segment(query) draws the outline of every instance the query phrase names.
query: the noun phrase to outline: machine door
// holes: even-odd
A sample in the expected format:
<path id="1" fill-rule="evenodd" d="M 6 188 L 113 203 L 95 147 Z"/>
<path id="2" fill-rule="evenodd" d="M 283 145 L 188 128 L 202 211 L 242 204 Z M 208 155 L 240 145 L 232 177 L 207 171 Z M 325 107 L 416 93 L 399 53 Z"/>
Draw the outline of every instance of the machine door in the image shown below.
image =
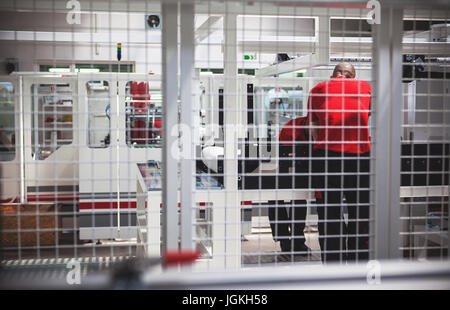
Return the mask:
<path id="1" fill-rule="evenodd" d="M 113 238 L 136 238 L 136 183 L 137 163 L 149 160 L 161 160 L 161 129 L 161 114 L 160 82 L 158 78 L 135 74 L 108 74 L 79 74 L 78 87 L 80 102 L 79 120 L 80 154 L 79 174 L 80 180 L 80 238 L 89 240 Z M 139 92 L 135 89 L 136 85 L 141 85 Z"/>
<path id="2" fill-rule="evenodd" d="M 77 120 L 77 112 L 76 79 L 71 75 L 50 76 L 36 75 L 23 77 L 24 133 L 24 166 L 26 197 L 28 202 L 68 202 L 75 203 L 77 198 L 78 184 L 78 169 L 74 163 L 78 163 L 78 141 L 75 131 Z"/>
<path id="3" fill-rule="evenodd" d="M 0 166 L 0 203 L 10 203 L 19 201 L 21 184 L 20 172 L 21 161 L 20 126 L 20 121 L 19 112 L 20 110 L 18 97 L 20 93 L 17 86 L 16 80 L 9 77 L 0 77 Z"/>
<path id="4" fill-rule="evenodd" d="M 254 85 L 255 103 L 255 120 L 258 130 L 260 153 L 262 158 L 270 158 L 270 166 L 277 165 L 275 158 L 279 158 L 278 149 L 278 135 L 285 124 L 289 121 L 296 118 L 307 115 L 307 103 L 308 81 L 300 78 L 290 79 L 267 78 L 255 81 Z"/>
<path id="5" fill-rule="evenodd" d="M 260 165 L 260 171 L 271 171 L 277 168 L 278 146 L 278 135 L 282 127 L 289 121 L 307 114 L 307 94 L 309 87 L 309 81 L 301 78 L 289 79 L 269 78 L 257 79 L 249 77 L 239 77 L 239 95 L 235 108 L 242 112 L 237 115 L 239 125 L 237 134 L 240 159 L 245 166 L 238 165 L 243 172 L 249 173 L 256 169 L 255 161 Z M 206 166 L 211 170 L 222 173 L 219 157 L 223 155 L 223 143 L 224 109 L 223 105 L 224 91 L 223 76 L 208 76 L 201 80 L 202 86 L 200 99 L 201 123 L 202 158 Z"/>

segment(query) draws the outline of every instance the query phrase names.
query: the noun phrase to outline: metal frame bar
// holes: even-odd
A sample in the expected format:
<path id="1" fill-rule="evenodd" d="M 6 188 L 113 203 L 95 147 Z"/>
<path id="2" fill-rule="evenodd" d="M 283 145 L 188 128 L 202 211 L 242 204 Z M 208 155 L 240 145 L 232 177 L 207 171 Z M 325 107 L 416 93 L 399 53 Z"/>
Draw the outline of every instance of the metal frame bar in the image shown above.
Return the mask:
<path id="1" fill-rule="evenodd" d="M 286 15 L 293 16 L 298 14 L 297 10 L 292 10 L 292 6 L 305 7 L 313 15 L 320 15 L 329 10 L 330 14 L 336 16 L 341 15 L 346 17 L 364 15 L 370 10 L 366 7 L 367 1 L 363 0 L 350 1 L 352 0 L 341 1 L 339 7 L 336 7 L 335 0 L 318 0 L 314 1 L 306 0 L 301 1 L 295 0 L 259 0 L 247 2 L 236 1 L 236 9 L 240 12 L 257 15 L 262 14 L 271 15 L 276 11 L 281 15 Z M 382 5 L 388 5 L 393 4 L 399 6 L 404 6 L 406 15 L 414 17 L 428 16 L 429 10 L 432 7 L 443 10 L 436 12 L 436 17 L 441 17 L 446 18 L 446 14 L 445 10 L 448 6 L 448 1 L 444 0 L 407 0 L 399 2 L 398 0 L 384 0 Z M 223 14 L 226 10 L 226 3 L 231 1 L 219 1 L 212 6 L 207 0 L 196 4 L 196 12 L 204 14 Z M 141 0 L 134 1 L 129 1 L 127 9 L 131 12 L 136 12 L 141 13 L 144 6 L 148 12 L 160 13 L 160 3 L 156 1 L 145 2 L 145 7 Z M 123 2 L 118 1 L 112 2 L 109 0 L 95 0 L 95 12 L 123 12 L 124 9 Z M 20 5 L 11 6 L 5 5 L 3 11 L 10 11 L 20 8 L 39 7 L 42 2 L 46 2 L 46 0 L 22 0 Z M 53 9 L 57 12 L 67 13 L 64 1 L 60 3 L 56 2 Z M 193 3 L 199 1 L 193 0 L 183 0 L 183 3 Z M 293 4 L 289 5 L 279 6 L 280 2 Z M 45 10 L 43 5 L 41 10 Z M 360 4 L 356 7 L 355 8 L 355 4 Z"/>
<path id="2" fill-rule="evenodd" d="M 238 82 L 237 78 L 238 74 L 237 63 L 237 14 L 233 13 L 233 8 L 236 3 L 227 3 L 226 7 L 229 13 L 225 15 L 223 20 L 224 26 L 224 127 L 224 181 L 226 196 L 223 207 L 226 216 L 217 218 L 217 211 L 214 218 L 225 220 L 224 226 L 226 239 L 223 244 L 224 248 L 225 267 L 228 269 L 240 268 L 241 258 L 241 225 L 241 209 L 238 197 L 238 188 L 237 141 L 238 133 L 236 130 L 236 126 L 239 119 L 239 112 Z"/>
<path id="3" fill-rule="evenodd" d="M 330 32 L 330 16 L 327 14 L 318 17 L 318 25 L 316 25 L 317 39 L 318 46 L 317 46 L 315 51 L 317 55 L 317 60 L 316 58 L 317 63 L 314 65 L 326 65 L 329 63 L 330 55 L 330 39 L 331 41 Z"/>
<path id="4" fill-rule="evenodd" d="M 156 273 L 154 267 L 143 269 L 141 278 L 132 277 L 130 281 L 125 283 L 121 278 L 116 278 L 107 273 L 99 273 L 89 274 L 83 278 L 77 289 L 133 289 L 178 290 L 245 290 L 302 289 L 336 289 L 340 290 L 349 289 L 448 289 L 450 273 L 447 262 L 387 262 L 380 262 L 380 270 L 373 269 L 369 271 L 381 280 L 380 284 L 368 282 L 368 268 L 364 265 L 352 265 L 344 266 L 340 265 L 314 266 L 292 266 L 288 268 L 281 268 L 277 267 L 233 272 L 174 272 Z M 29 268 L 12 267 L 4 273 L 11 271 L 16 277 L 0 277 L 0 289 L 74 289 L 73 285 L 68 284 L 65 277 L 58 277 L 59 273 L 55 272 L 44 281 L 37 277 L 28 277 L 33 269 L 33 265 L 30 261 Z"/>
<path id="5" fill-rule="evenodd" d="M 427 263 L 413 262 L 403 262 L 381 261 L 378 270 L 375 266 L 370 269 L 364 264 L 354 265 L 341 265 L 335 264 L 325 265 L 291 266 L 287 268 L 274 267 L 256 268 L 252 270 L 228 272 L 202 273 L 177 273 L 156 275 L 151 270 L 145 273 L 142 281 L 147 284 L 146 289 L 168 288 L 173 289 L 216 289 L 229 290 L 236 289 L 240 290 L 249 289 L 309 289 L 391 289 L 395 288 L 404 289 L 443 289 L 448 288 L 448 282 L 450 275 L 450 271 L 445 262 L 432 261 Z M 373 282 L 367 281 L 372 274 L 375 278 Z M 377 284 L 376 277 L 381 281 Z"/>
<path id="6" fill-rule="evenodd" d="M 375 177 L 371 179 L 375 182 L 375 191 L 374 198 L 376 210 L 372 210 L 372 218 L 375 218 L 375 226 L 371 225 L 372 230 L 371 235 L 375 235 L 375 258 L 388 257 L 388 251 L 384 246 L 384 242 L 388 241 L 389 235 L 387 228 L 389 222 L 384 221 L 389 218 L 387 213 L 388 207 L 388 198 L 386 194 L 389 189 L 388 182 L 384 181 L 388 179 L 387 171 L 388 165 L 388 158 L 387 149 L 382 147 L 377 147 L 387 144 L 389 128 L 387 118 L 382 116 L 389 115 L 389 101 L 387 96 L 389 89 L 389 74 L 388 70 L 384 71 L 381 70 L 381 63 L 389 63 L 389 41 L 387 36 L 383 36 L 383 31 L 388 30 L 389 26 L 386 21 L 387 17 L 386 10 L 382 10 L 381 24 L 373 26 L 373 60 L 375 65 L 372 72 L 374 84 L 374 92 L 372 108 L 374 106 L 376 128 L 374 141 L 376 162 L 371 166 L 375 168 Z"/>
<path id="7" fill-rule="evenodd" d="M 401 253 L 399 249 L 400 243 L 400 190 L 401 160 L 402 110 L 403 95 L 402 92 L 402 64 L 403 60 L 402 53 L 403 21 L 403 9 L 396 8 L 391 10 L 391 66 L 391 86 L 392 88 L 390 110 L 391 108 L 391 116 L 390 153 L 390 210 L 390 231 L 391 233 L 389 246 L 390 248 L 390 258 L 401 258 Z"/>
<path id="8" fill-rule="evenodd" d="M 315 36 L 310 38 L 314 39 L 314 46 L 310 52 L 310 54 L 272 65 L 260 69 L 256 72 L 258 77 L 266 77 L 304 69 L 311 69 L 318 66 L 327 65 L 330 61 L 330 46 L 331 42 L 330 31 L 330 14 L 322 15 L 315 18 Z M 296 42 L 295 45 L 306 45 L 305 48 L 310 49 L 311 42 Z M 238 44 L 241 52 L 245 52 L 242 49 L 242 40 Z M 261 42 L 258 42 L 257 51 L 261 51 Z M 276 42 L 275 47 L 277 49 L 279 48 L 280 42 Z M 246 47 L 249 42 L 245 42 Z"/>
<path id="9" fill-rule="evenodd" d="M 212 15 L 214 16 L 209 16 L 206 21 L 199 26 L 195 31 L 195 41 L 198 43 L 202 41 L 212 34 L 216 30 L 212 28 L 217 25 L 222 18 L 222 16 L 218 15 Z"/>
<path id="10" fill-rule="evenodd" d="M 25 130 L 24 121 L 24 113 L 23 90 L 23 78 L 21 75 L 19 78 L 19 105 L 20 121 L 19 125 L 20 139 L 20 203 L 24 204 L 26 200 L 25 181 L 25 146 L 24 141 L 25 143 L 24 134 Z"/>
<path id="11" fill-rule="evenodd" d="M 194 124 L 193 119 L 193 85 L 192 81 L 193 79 L 195 55 L 194 24 L 194 4 L 186 4 L 182 3 L 180 6 L 180 33 L 181 37 L 180 58 L 180 86 L 181 108 L 181 124 L 186 128 L 181 132 L 182 138 L 182 143 L 181 172 L 181 206 L 181 249 L 194 249 L 193 236 L 193 214 L 192 209 L 195 202 L 193 198 L 193 193 L 195 189 L 194 175 L 195 169 L 195 156 L 192 144 Z"/>
<path id="12" fill-rule="evenodd" d="M 381 9 L 381 23 L 373 26 L 374 33 L 373 48 L 374 66 L 373 70 L 374 92 L 374 100 L 376 124 L 375 149 L 375 205 L 376 209 L 374 214 L 375 218 L 375 259 L 400 258 L 399 248 L 400 200 L 400 147 L 401 125 L 401 110 L 402 94 L 401 90 L 402 76 L 402 52 L 401 45 L 403 10 L 386 7 Z"/>
<path id="13" fill-rule="evenodd" d="M 163 112 L 163 129 L 162 168 L 163 172 L 162 177 L 162 201 L 163 223 L 162 246 L 164 250 L 173 250 L 178 249 L 178 203 L 176 195 L 173 194 L 173 190 L 178 188 L 178 174 L 177 176 L 178 165 L 176 160 L 171 152 L 172 148 L 177 142 L 177 137 L 172 135 L 172 131 L 177 124 L 178 104 L 177 106 L 178 92 L 178 38 L 177 34 L 178 26 L 178 3 L 174 2 L 162 2 L 162 66 Z"/>

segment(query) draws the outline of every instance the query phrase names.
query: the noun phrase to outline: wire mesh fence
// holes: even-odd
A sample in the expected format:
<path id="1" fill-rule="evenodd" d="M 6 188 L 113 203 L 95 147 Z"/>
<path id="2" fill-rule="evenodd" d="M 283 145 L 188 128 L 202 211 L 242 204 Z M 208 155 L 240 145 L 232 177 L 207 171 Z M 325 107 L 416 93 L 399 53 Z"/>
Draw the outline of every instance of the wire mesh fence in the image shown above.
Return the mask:
<path id="1" fill-rule="evenodd" d="M 134 266 L 169 266 L 190 262 L 192 271 L 245 270 L 254 267 L 280 267 L 364 263 L 374 259 L 401 258 L 415 260 L 448 259 L 449 154 L 450 134 L 448 63 L 450 58 L 448 6 L 425 6 L 413 1 L 400 6 L 387 1 L 343 3 L 341 8 L 330 3 L 266 1 L 36 1 L 5 1 L 0 4 L 0 37 L 5 70 L 0 78 L 1 204 L 0 245 L 3 272 L 34 265 L 40 277 L 44 269 L 63 276 L 78 263 L 85 274 L 109 268 L 112 263 L 130 260 Z"/>
<path id="2" fill-rule="evenodd" d="M 447 20 L 435 20 L 431 19 L 409 21 L 409 27 L 405 34 L 405 40 L 419 43 L 411 47 L 411 54 L 403 55 L 403 87 L 401 163 L 401 176 L 402 186 L 410 188 L 411 197 L 404 195 L 401 204 L 401 233 L 402 239 L 401 248 L 404 257 L 415 259 L 426 259 L 432 257 L 444 258 L 448 256 L 448 208 L 449 135 L 450 131 L 448 127 L 449 107 L 448 102 L 449 79 L 448 69 L 445 63 L 449 61 L 445 54 L 434 50 L 434 44 L 439 45 L 447 40 L 448 32 L 448 25 Z M 429 43 L 428 47 L 419 52 L 419 46 Z M 421 33 L 421 29 L 428 25 L 429 29 L 426 33 Z"/>

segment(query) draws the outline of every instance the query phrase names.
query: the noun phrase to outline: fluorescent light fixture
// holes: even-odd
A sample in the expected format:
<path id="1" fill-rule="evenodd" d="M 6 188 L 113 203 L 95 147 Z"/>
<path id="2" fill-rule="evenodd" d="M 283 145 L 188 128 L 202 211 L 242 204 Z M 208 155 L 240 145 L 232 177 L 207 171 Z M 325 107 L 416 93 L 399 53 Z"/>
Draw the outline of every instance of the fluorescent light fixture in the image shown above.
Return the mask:
<path id="1" fill-rule="evenodd" d="M 49 68 L 49 70 L 48 68 L 49 72 L 56 73 L 67 73 L 71 72 L 70 69 L 71 68 Z"/>
<path id="2" fill-rule="evenodd" d="M 83 73 L 96 73 L 100 72 L 100 69 L 96 68 L 81 68 L 76 70 L 78 70 L 78 72 Z"/>

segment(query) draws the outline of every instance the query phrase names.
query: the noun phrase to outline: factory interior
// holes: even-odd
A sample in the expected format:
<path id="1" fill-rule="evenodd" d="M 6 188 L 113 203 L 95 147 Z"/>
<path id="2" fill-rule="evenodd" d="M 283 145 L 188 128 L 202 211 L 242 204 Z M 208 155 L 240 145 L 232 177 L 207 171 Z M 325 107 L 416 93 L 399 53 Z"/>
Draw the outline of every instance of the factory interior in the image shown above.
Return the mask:
<path id="1" fill-rule="evenodd" d="M 448 212 L 450 204 L 450 5 L 447 0 L 370 0 L 299 0 L 157 0 L 0 0 L 0 289 L 106 288 L 235 289 L 372 288 L 367 269 L 381 263 L 384 288 L 450 289 Z"/>

